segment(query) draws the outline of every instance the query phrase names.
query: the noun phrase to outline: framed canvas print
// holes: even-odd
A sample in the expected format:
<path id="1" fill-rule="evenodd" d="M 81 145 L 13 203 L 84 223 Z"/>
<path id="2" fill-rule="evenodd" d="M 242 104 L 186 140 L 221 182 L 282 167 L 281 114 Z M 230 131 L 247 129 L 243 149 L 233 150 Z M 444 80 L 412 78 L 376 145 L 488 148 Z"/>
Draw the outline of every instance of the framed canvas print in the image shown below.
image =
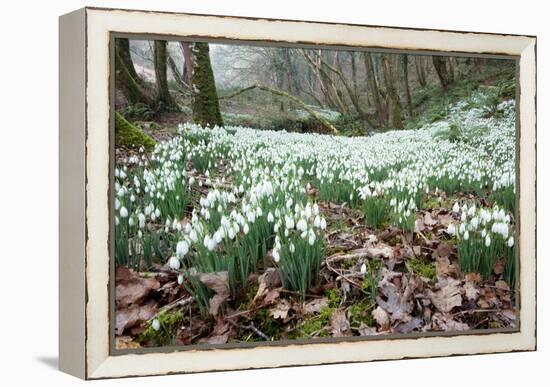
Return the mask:
<path id="1" fill-rule="evenodd" d="M 536 38 L 532 36 L 414 29 L 142 11 L 87 8 L 60 17 L 60 369 L 86 379 L 410 358 L 536 350 Z"/>

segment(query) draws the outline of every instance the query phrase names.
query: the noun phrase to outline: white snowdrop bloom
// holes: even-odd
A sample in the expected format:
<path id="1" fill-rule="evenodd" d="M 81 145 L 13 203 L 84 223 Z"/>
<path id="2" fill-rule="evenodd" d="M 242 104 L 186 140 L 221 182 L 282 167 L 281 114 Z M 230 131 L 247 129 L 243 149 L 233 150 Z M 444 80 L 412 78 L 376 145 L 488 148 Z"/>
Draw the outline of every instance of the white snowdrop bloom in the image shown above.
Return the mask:
<path id="1" fill-rule="evenodd" d="M 218 244 L 222 242 L 224 235 L 222 230 L 217 230 L 214 234 L 214 239 L 217 245 Z"/>
<path id="2" fill-rule="evenodd" d="M 314 219 L 314 220 L 313 224 L 315 228 L 320 228 L 321 222 L 321 220 L 319 216 L 320 215 L 316 215 Z"/>
<path id="3" fill-rule="evenodd" d="M 472 227 L 472 230 L 477 230 L 479 223 L 479 219 L 477 217 L 473 217 L 471 220 L 471 223 L 470 223 Z"/>
<path id="4" fill-rule="evenodd" d="M 126 196 L 125 195 L 125 191 L 124 188 L 121 187 L 117 192 L 117 196 L 122 197 Z"/>
<path id="5" fill-rule="evenodd" d="M 189 237 L 192 242 L 195 243 L 198 241 L 198 236 L 196 231 L 194 230 L 196 229 L 192 229 L 190 233 L 189 232 Z"/>
<path id="6" fill-rule="evenodd" d="M 322 218 L 321 220 L 321 224 L 320 226 L 321 230 L 325 230 L 327 228 L 327 224 L 325 218 Z"/>
<path id="7" fill-rule="evenodd" d="M 117 210 L 118 211 L 120 207 L 120 202 L 117 197 L 116 199 L 115 197 L 114 207 L 115 205 L 115 210 Z"/>
<path id="8" fill-rule="evenodd" d="M 466 228 L 465 223 L 461 223 L 459 227 L 459 232 L 460 234 L 464 234 L 466 230 Z"/>
<path id="9" fill-rule="evenodd" d="M 155 318 L 152 323 L 152 325 L 151 325 L 154 330 L 157 331 L 160 329 L 160 324 L 159 320 Z"/>
<path id="10" fill-rule="evenodd" d="M 230 240 L 233 240 L 234 239 L 236 235 L 234 230 L 233 227 L 229 227 L 227 231 L 228 236 Z"/>
<path id="11" fill-rule="evenodd" d="M 129 226 L 133 226 L 135 225 L 135 221 L 133 216 L 130 216 L 129 220 L 128 221 Z"/>
<path id="12" fill-rule="evenodd" d="M 192 227 L 190 223 L 188 222 L 187 222 L 184 227 L 183 229 L 186 234 L 190 234 L 191 230 L 192 232 Z"/>
<path id="13" fill-rule="evenodd" d="M 188 185 L 191 186 L 193 185 L 195 181 L 195 177 L 193 176 L 191 176 L 188 181 Z"/>
<path id="14" fill-rule="evenodd" d="M 144 214 L 143 213 L 139 213 L 138 216 L 139 227 L 143 229 L 145 226 L 146 218 Z"/>
<path id="15" fill-rule="evenodd" d="M 120 208 L 120 217 L 123 218 L 127 218 L 128 216 L 128 211 L 126 207 L 124 206 Z"/>
<path id="16" fill-rule="evenodd" d="M 452 212 L 457 213 L 461 212 L 460 211 L 460 207 L 458 203 L 459 202 L 455 202 L 452 208 Z"/>
<path id="17" fill-rule="evenodd" d="M 274 221 L 274 217 L 272 212 L 270 211 L 267 216 L 267 220 L 269 223 L 273 223 Z"/>
<path id="18" fill-rule="evenodd" d="M 360 272 L 361 274 L 365 274 L 367 271 L 367 267 L 365 263 L 363 263 L 360 268 Z"/>
<path id="19" fill-rule="evenodd" d="M 151 220 L 154 221 L 157 219 L 157 218 L 154 212 L 151 214 Z"/>
<path id="20" fill-rule="evenodd" d="M 488 247 L 491 245 L 491 240 L 490 235 L 487 234 L 485 237 L 485 246 Z"/>
<path id="21" fill-rule="evenodd" d="M 132 203 L 135 202 L 136 199 L 134 194 L 131 194 L 130 199 L 130 200 Z"/>
<path id="22" fill-rule="evenodd" d="M 450 223 L 447 228 L 447 230 L 446 232 L 450 235 L 455 235 L 456 233 L 456 227 L 454 223 Z"/>
<path id="23" fill-rule="evenodd" d="M 295 251 L 295 245 L 291 242 L 289 246 L 289 251 L 293 254 Z"/>
<path id="24" fill-rule="evenodd" d="M 467 219 L 467 214 L 466 212 L 462 212 L 461 217 L 461 222 L 465 222 Z"/>
<path id="25" fill-rule="evenodd" d="M 280 223 L 275 223 L 274 228 L 274 232 L 277 233 L 279 232 L 280 227 Z"/>
<path id="26" fill-rule="evenodd" d="M 182 258 L 188 253 L 189 249 L 189 245 L 187 241 L 185 240 L 181 240 L 183 241 L 179 241 L 176 246 L 176 253 L 178 257 Z"/>
<path id="27" fill-rule="evenodd" d="M 512 247 L 514 246 L 514 238 L 512 235 L 507 241 L 507 246 L 511 248 Z"/>
<path id="28" fill-rule="evenodd" d="M 160 217 L 161 213 L 159 208 L 156 208 L 155 211 L 155 215 L 158 219 Z"/>
<path id="29" fill-rule="evenodd" d="M 140 231 L 139 229 L 137 235 L 140 240 L 143 236 L 141 229 Z"/>
<path id="30" fill-rule="evenodd" d="M 286 216 L 285 219 L 285 226 L 287 230 L 293 229 L 295 225 L 294 220 L 290 217 Z"/>
<path id="31" fill-rule="evenodd" d="M 482 228 L 481 235 L 483 237 L 485 237 L 487 234 L 487 232 L 485 228 L 483 230 Z"/>
<path id="32" fill-rule="evenodd" d="M 296 227 L 296 229 L 299 231 L 303 232 L 307 231 L 307 223 L 305 219 L 303 218 L 302 218 L 297 222 Z"/>
<path id="33" fill-rule="evenodd" d="M 182 285 L 184 281 L 184 276 L 181 274 L 179 274 L 177 279 L 177 283 L 180 285 Z"/>
<path id="34" fill-rule="evenodd" d="M 115 225 L 118 226 L 120 221 L 119 220 L 118 216 L 115 216 Z"/>
<path id="35" fill-rule="evenodd" d="M 317 216 L 319 213 L 319 208 L 317 204 L 318 203 L 314 203 L 313 208 L 313 215 Z"/>
<path id="36" fill-rule="evenodd" d="M 180 266 L 180 261 L 177 257 L 173 256 L 169 259 L 168 263 L 170 268 L 174 270 L 179 270 Z"/>
<path id="37" fill-rule="evenodd" d="M 469 238 L 469 232 L 467 229 L 464 233 L 463 237 L 465 241 L 466 239 L 466 242 Z"/>
<path id="38" fill-rule="evenodd" d="M 311 230 L 307 233 L 309 234 L 308 240 L 308 244 L 311 246 L 315 243 L 316 237 L 316 236 L 312 229 L 309 229 Z"/>
<path id="39" fill-rule="evenodd" d="M 272 253 L 274 261 L 274 262 L 278 263 L 280 260 L 280 254 L 278 249 L 274 249 Z"/>
<path id="40" fill-rule="evenodd" d="M 468 216 L 473 217 L 476 211 L 476 208 L 474 204 L 473 206 L 471 206 L 468 210 Z"/>
<path id="41" fill-rule="evenodd" d="M 309 219 L 311 217 L 312 213 L 312 209 L 309 203 L 310 202 L 308 202 L 305 208 L 304 213 L 306 218 Z"/>
<path id="42" fill-rule="evenodd" d="M 246 236 L 249 232 L 249 227 L 248 223 L 245 223 L 243 227 L 243 231 Z"/>

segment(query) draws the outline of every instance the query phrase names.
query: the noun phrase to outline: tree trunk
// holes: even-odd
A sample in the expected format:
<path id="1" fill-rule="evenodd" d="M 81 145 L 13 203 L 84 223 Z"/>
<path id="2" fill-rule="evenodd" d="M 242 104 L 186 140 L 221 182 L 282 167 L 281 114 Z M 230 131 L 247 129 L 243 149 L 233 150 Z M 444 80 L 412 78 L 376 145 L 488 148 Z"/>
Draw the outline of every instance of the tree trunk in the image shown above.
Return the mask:
<path id="1" fill-rule="evenodd" d="M 416 73 L 418 82 L 422 88 L 426 86 L 426 78 L 423 63 L 423 57 L 418 55 L 414 57 L 414 58 Z"/>
<path id="2" fill-rule="evenodd" d="M 368 88 L 370 89 L 371 93 L 377 113 L 378 117 L 379 125 L 382 127 L 386 126 L 386 113 L 382 103 L 378 84 L 375 77 L 374 66 L 371 54 L 365 51 L 364 57 L 367 79 Z"/>
<path id="3" fill-rule="evenodd" d="M 184 67 L 183 76 L 186 81 L 187 85 L 192 85 L 192 63 L 191 52 L 190 47 L 188 42 L 180 42 L 180 45 L 182 49 L 184 60 Z"/>
<path id="4" fill-rule="evenodd" d="M 177 109 L 177 105 L 170 94 L 167 79 L 167 42 L 162 40 L 154 40 L 154 65 L 156 78 L 157 92 L 157 100 L 160 110 L 170 110 Z"/>
<path id="5" fill-rule="evenodd" d="M 130 50 L 129 39 L 125 38 L 116 38 L 115 41 L 115 46 L 120 56 L 120 59 L 127 69 L 129 74 L 138 84 L 142 85 L 143 81 L 142 80 L 137 73 L 132 59 Z"/>
<path id="6" fill-rule="evenodd" d="M 120 45 L 116 43 L 115 50 L 115 87 L 121 90 L 130 105 L 134 105 L 138 103 L 142 103 L 152 107 L 153 103 L 151 99 L 143 90 L 140 79 L 132 76 L 132 71 L 135 75 L 135 70 L 131 61 L 131 58 L 123 52 L 125 48 L 123 43 L 122 50 Z M 131 67 L 129 69 L 127 61 L 130 58 Z M 123 59 L 124 56 L 127 59 Z"/>
<path id="7" fill-rule="evenodd" d="M 399 99 L 395 85 L 394 81 L 394 72 L 392 71 L 392 67 L 389 62 L 388 55 L 382 53 L 382 63 L 385 82 L 386 88 L 389 104 L 389 123 L 391 128 L 395 129 L 399 129 L 403 128 L 400 105 L 399 104 Z"/>
<path id="8" fill-rule="evenodd" d="M 191 53 L 192 73 L 192 89 L 193 99 L 192 103 L 193 119 L 196 124 L 206 127 L 223 126 L 223 121 L 220 110 L 218 96 L 210 60 L 208 43 L 199 42 L 189 43 Z"/>
<path id="9" fill-rule="evenodd" d="M 448 90 L 450 83 L 450 79 L 447 67 L 447 61 L 445 57 L 433 55 L 432 60 L 433 64 L 436 71 L 442 87 L 444 90 Z"/>
<path id="10" fill-rule="evenodd" d="M 406 95 L 407 105 L 408 110 L 409 118 L 412 118 L 414 115 L 410 90 L 410 87 L 408 77 L 408 55 L 403 53 L 402 57 L 403 69 L 403 76 Z"/>

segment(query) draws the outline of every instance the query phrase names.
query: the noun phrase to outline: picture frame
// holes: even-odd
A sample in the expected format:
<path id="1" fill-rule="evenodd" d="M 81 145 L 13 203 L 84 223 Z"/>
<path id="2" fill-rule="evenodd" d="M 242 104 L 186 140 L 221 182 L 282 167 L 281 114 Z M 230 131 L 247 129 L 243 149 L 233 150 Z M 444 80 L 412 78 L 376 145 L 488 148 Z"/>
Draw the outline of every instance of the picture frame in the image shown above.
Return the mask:
<path id="1" fill-rule="evenodd" d="M 84 379 L 92 379 L 306 365 L 536 350 L 536 41 L 536 37 L 504 34 L 434 30 L 283 20 L 98 8 L 84 8 L 60 17 L 60 243 L 59 270 L 60 274 L 59 349 L 61 370 Z M 518 199 L 520 219 L 517 245 L 518 249 L 519 277 L 518 282 L 519 328 L 508 331 L 465 332 L 446 335 L 432 334 L 394 337 L 378 336 L 370 339 L 285 343 L 222 347 L 218 346 L 161 350 L 151 349 L 139 352 L 115 350 L 113 344 L 113 300 L 112 201 L 113 140 L 113 43 L 116 36 L 146 36 L 167 39 L 181 38 L 323 47 L 348 47 L 368 50 L 514 58 L 517 62 L 519 94 L 517 136 Z"/>

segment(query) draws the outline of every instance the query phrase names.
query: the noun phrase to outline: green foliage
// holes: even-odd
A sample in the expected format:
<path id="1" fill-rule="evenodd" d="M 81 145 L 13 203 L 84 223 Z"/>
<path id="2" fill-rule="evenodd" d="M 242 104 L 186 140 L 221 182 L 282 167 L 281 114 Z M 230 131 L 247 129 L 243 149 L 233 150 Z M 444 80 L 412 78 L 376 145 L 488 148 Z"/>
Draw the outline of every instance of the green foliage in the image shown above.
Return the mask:
<path id="1" fill-rule="evenodd" d="M 156 111 L 146 104 L 138 102 L 132 105 L 128 105 L 125 109 L 120 112 L 126 119 L 136 121 L 150 121 L 156 116 Z"/>
<path id="2" fill-rule="evenodd" d="M 358 301 L 349 307 L 348 311 L 349 319 L 351 326 L 354 327 L 360 326 L 362 323 L 368 326 L 372 327 L 376 326 L 376 322 L 372 316 L 371 311 L 374 304 L 367 301 Z"/>
<path id="3" fill-rule="evenodd" d="M 330 319 L 336 308 L 330 307 L 325 307 L 320 310 L 319 314 L 314 315 L 311 317 L 302 321 L 299 326 L 297 326 L 295 330 L 289 337 L 291 339 L 307 339 L 313 337 L 330 337 Z"/>
<path id="4" fill-rule="evenodd" d="M 409 259 L 408 263 L 412 271 L 416 274 L 422 277 L 427 278 L 431 280 L 435 280 L 436 276 L 436 268 L 434 262 L 425 262 L 421 259 L 417 258 L 414 258 L 410 260 Z"/>
<path id="5" fill-rule="evenodd" d="M 387 199 L 380 197 L 376 197 L 372 196 L 367 198 L 363 206 L 363 211 L 365 215 L 366 221 L 368 225 L 376 229 L 380 228 L 387 215 L 390 208 Z"/>
<path id="6" fill-rule="evenodd" d="M 155 146 L 156 142 L 141 130 L 129 122 L 119 113 L 115 111 L 115 141 L 118 146 L 125 146 L 134 148 L 138 148 L 142 146 L 150 150 Z"/>
<path id="7" fill-rule="evenodd" d="M 147 322 L 147 328 L 139 335 L 138 340 L 141 343 L 153 343 L 157 346 L 161 346 L 176 345 L 176 337 L 178 328 L 182 326 L 184 322 L 184 318 L 181 310 L 171 310 L 160 314 L 157 317 L 160 327 L 157 331 L 153 326 L 153 320 Z"/>
<path id="8" fill-rule="evenodd" d="M 328 301 L 328 306 L 331 308 L 335 308 L 339 307 L 341 301 L 341 297 L 339 291 L 339 289 L 335 288 L 330 288 L 325 290 L 325 296 L 327 297 Z"/>

